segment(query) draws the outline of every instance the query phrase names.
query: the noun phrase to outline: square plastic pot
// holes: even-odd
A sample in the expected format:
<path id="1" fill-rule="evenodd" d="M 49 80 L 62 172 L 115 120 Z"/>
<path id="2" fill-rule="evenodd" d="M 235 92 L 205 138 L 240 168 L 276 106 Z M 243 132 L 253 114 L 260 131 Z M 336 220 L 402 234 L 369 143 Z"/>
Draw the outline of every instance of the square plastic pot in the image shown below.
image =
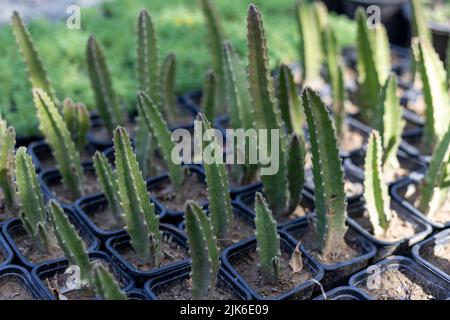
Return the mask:
<path id="1" fill-rule="evenodd" d="M 253 206 L 256 192 L 259 191 L 261 192 L 263 188 L 261 184 L 252 188 L 241 194 L 237 197 L 235 202 L 240 209 L 244 211 L 253 216 L 255 216 L 255 214 Z M 314 198 L 312 194 L 305 188 L 302 191 L 302 198 L 300 203 L 303 207 L 308 208 L 311 212 L 315 209 L 314 202 Z M 287 220 L 282 222 L 278 222 L 278 228 L 281 229 L 297 221 L 297 218 L 292 220 Z"/>
<path id="2" fill-rule="evenodd" d="M 135 288 L 126 292 L 127 298 L 129 300 L 151 300 L 144 292 L 142 289 L 139 289 Z"/>
<path id="3" fill-rule="evenodd" d="M 398 203 L 406 209 L 413 215 L 417 217 L 426 223 L 430 225 L 436 230 L 441 230 L 450 227 L 450 220 L 444 223 L 434 221 L 430 219 L 423 213 L 416 208 L 413 203 L 409 202 L 402 194 L 406 191 L 409 186 L 415 185 L 415 187 L 418 187 L 423 178 L 422 174 L 416 175 L 403 179 L 392 185 L 391 190 L 391 194 L 394 201 Z"/>
<path id="4" fill-rule="evenodd" d="M 20 266 L 14 265 L 10 265 L 8 266 L 4 266 L 0 267 L 0 277 L 1 281 L 10 281 L 16 283 L 25 288 L 34 300 L 44 300 L 47 298 L 44 294 L 36 284 L 31 275 L 26 269 Z"/>
<path id="5" fill-rule="evenodd" d="M 407 153 L 410 157 L 415 158 L 424 163 L 428 165 L 431 160 L 431 156 L 428 154 L 424 154 L 418 149 L 413 145 L 420 142 L 422 138 L 424 129 L 420 128 L 415 128 L 417 129 L 412 129 L 406 132 L 402 136 L 403 140 L 400 145 L 400 149 Z"/>
<path id="6" fill-rule="evenodd" d="M 66 258 L 62 258 L 52 261 L 42 263 L 34 267 L 31 273 L 37 286 L 44 294 L 48 300 L 58 300 L 56 298 L 45 284 L 45 279 L 49 278 L 59 273 L 64 273 L 69 266 L 69 262 Z M 89 257 L 91 261 L 96 260 L 100 260 L 106 263 L 112 273 L 121 285 L 121 289 L 125 292 L 129 291 L 135 287 L 135 284 L 132 278 L 126 273 L 105 253 L 98 251 L 89 252 Z"/>
<path id="7" fill-rule="evenodd" d="M 14 253 L 5 237 L 1 234 L 0 235 L 0 253 L 2 257 L 2 261 L 0 261 L 0 268 L 5 266 L 11 264 L 12 261 L 14 256 Z M 10 223 L 11 220 L 7 220 L 6 224 L 7 223 Z M 1 225 L 4 226 L 4 224 Z"/>
<path id="8" fill-rule="evenodd" d="M 73 206 L 75 210 L 80 218 L 88 227 L 93 233 L 96 236 L 103 241 L 107 241 L 107 238 L 119 235 L 124 232 L 124 228 L 117 229 L 113 230 L 107 230 L 102 228 L 96 224 L 92 218 L 94 216 L 100 212 L 102 212 L 108 208 L 108 201 L 103 193 L 99 193 L 94 195 L 82 198 L 76 201 Z M 165 212 L 159 203 L 155 201 L 150 196 L 150 200 L 155 204 L 155 212 L 159 215 L 160 221 L 164 221 L 165 217 Z"/>
<path id="9" fill-rule="evenodd" d="M 157 268 L 145 271 L 141 270 L 132 264 L 120 253 L 120 249 L 123 248 L 131 247 L 129 234 L 124 233 L 123 234 L 107 239 L 105 246 L 107 252 L 111 254 L 113 260 L 130 275 L 136 280 L 138 286 L 140 286 L 151 277 L 155 277 L 173 270 L 177 270 L 189 264 L 190 259 L 179 260 L 181 261 L 175 261 Z M 162 233 L 163 237 L 167 237 L 171 241 L 177 244 L 183 250 L 188 251 L 187 244 L 187 240 L 184 234 L 176 228 L 170 225 L 160 224 L 160 230 Z"/>
<path id="10" fill-rule="evenodd" d="M 440 277 L 419 265 L 418 263 L 409 258 L 401 256 L 391 256 L 355 274 L 350 278 L 349 283 L 351 287 L 355 287 L 361 290 L 365 290 L 360 288 L 360 286 L 365 286 L 365 282 L 376 280 L 377 276 L 381 276 L 385 271 L 397 270 L 409 277 L 419 280 L 427 285 L 427 287 L 432 287 L 439 293 L 440 299 L 447 299 L 450 295 L 450 284 Z M 369 292 L 365 292 L 373 299 L 376 299 L 376 297 L 371 296 Z"/>
<path id="11" fill-rule="evenodd" d="M 431 226 L 425 223 L 420 219 L 413 215 L 403 207 L 399 205 L 393 200 L 391 203 L 391 209 L 395 210 L 399 217 L 406 221 L 407 221 L 414 225 L 417 231 L 414 235 L 397 241 L 384 241 L 378 239 L 354 219 L 352 217 L 362 216 L 366 209 L 363 203 L 359 205 L 349 208 L 347 223 L 351 226 L 371 242 L 374 244 L 377 249 L 377 253 L 372 261 L 375 262 L 383 259 L 391 255 L 408 255 L 412 246 L 427 237 L 432 231 Z"/>
<path id="12" fill-rule="evenodd" d="M 355 300 L 359 301 L 366 300 L 371 300 L 371 298 L 363 291 L 356 288 L 351 287 L 347 286 L 341 286 L 343 287 L 338 287 L 329 291 L 325 293 L 325 298 L 323 295 L 317 296 L 319 297 L 314 298 L 314 300 Z"/>
<path id="13" fill-rule="evenodd" d="M 162 291 L 169 287 L 177 284 L 185 280 L 190 278 L 191 265 L 187 265 L 180 269 L 171 271 L 148 281 L 143 285 L 143 290 L 148 297 L 152 300 L 158 300 L 157 293 Z M 220 268 L 218 273 L 217 286 L 225 288 L 235 297 L 233 300 L 251 300 L 251 296 L 244 286 L 243 286 L 223 268 Z"/>
<path id="14" fill-rule="evenodd" d="M 199 102 L 200 101 L 202 96 L 202 92 L 199 90 L 195 91 L 193 91 L 189 92 L 182 96 L 180 96 L 178 100 L 180 105 L 181 106 L 185 108 L 189 111 L 190 111 L 193 116 L 196 117 L 201 108 Z"/>
<path id="15" fill-rule="evenodd" d="M 347 243 L 357 244 L 361 251 L 360 255 L 354 258 L 339 263 L 331 264 L 322 263 L 319 261 L 317 262 L 325 271 L 324 277 L 321 282 L 324 285 L 325 289 L 329 289 L 341 284 L 352 274 L 366 267 L 371 259 L 376 255 L 376 247 L 349 224 L 349 229 L 347 232 L 346 237 Z M 310 229 L 310 222 L 308 218 L 303 218 L 290 225 L 282 229 L 288 234 L 292 242 L 297 243 L 299 239 Z"/>
<path id="16" fill-rule="evenodd" d="M 17 245 L 14 240 L 14 235 L 23 235 L 27 233 L 20 219 L 16 218 L 9 221 L 3 225 L 2 231 L 8 244 L 11 248 L 15 256 L 17 263 L 29 269 L 30 270 L 34 267 L 40 263 L 34 263 L 29 260 L 22 252 Z M 70 221 L 75 227 L 77 229 L 78 233 L 89 245 L 87 249 L 90 251 L 97 250 L 100 245 L 100 241 L 78 217 L 74 211 L 70 207 L 64 206 L 64 210 Z M 49 262 L 56 260 L 54 259 Z"/>
<path id="17" fill-rule="evenodd" d="M 450 244 L 450 229 L 446 229 L 434 235 L 415 245 L 412 249 L 412 255 L 413 259 L 417 261 L 421 265 L 427 269 L 437 274 L 450 283 L 450 274 L 446 272 L 428 260 L 424 254 L 426 250 L 430 250 L 434 252 L 435 249 Z M 443 257 L 444 260 L 443 263 L 450 263 L 450 261 L 446 260 Z"/>
<path id="18" fill-rule="evenodd" d="M 229 247 L 221 253 L 222 262 L 224 267 L 228 271 L 244 286 L 254 299 L 261 300 L 284 300 L 288 299 L 303 300 L 309 299 L 317 288 L 317 283 L 321 281 L 324 274 L 324 270 L 316 260 L 300 245 L 299 248 L 302 253 L 302 257 L 304 265 L 310 271 L 312 275 L 311 279 L 299 284 L 288 291 L 280 293 L 279 295 L 269 297 L 265 297 L 259 294 L 237 271 L 233 266 L 232 261 L 238 260 L 249 252 L 256 250 L 257 243 L 255 237 Z M 286 233 L 279 231 L 281 251 L 290 255 L 291 255 L 297 245 Z"/>

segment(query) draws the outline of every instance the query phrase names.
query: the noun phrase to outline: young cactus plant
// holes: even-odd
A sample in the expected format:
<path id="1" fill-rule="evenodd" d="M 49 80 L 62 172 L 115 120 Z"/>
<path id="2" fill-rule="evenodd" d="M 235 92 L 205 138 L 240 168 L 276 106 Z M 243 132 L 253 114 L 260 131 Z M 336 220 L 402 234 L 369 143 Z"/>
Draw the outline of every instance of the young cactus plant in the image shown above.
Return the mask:
<path id="1" fill-rule="evenodd" d="M 19 216 L 27 233 L 33 237 L 41 251 L 46 252 L 56 245 L 53 231 L 49 226 L 47 215 L 47 211 L 38 181 L 34 165 L 33 165 L 31 156 L 29 156 L 25 147 L 21 147 L 17 150 L 15 159 L 16 175 L 16 180 L 18 195 L 20 202 L 20 211 Z"/>
<path id="2" fill-rule="evenodd" d="M 317 94 L 311 88 L 305 88 L 302 99 L 306 117 L 310 139 L 310 150 L 312 157 L 312 169 L 315 188 L 315 195 L 316 219 L 315 232 L 318 246 L 323 253 L 333 253 L 339 251 L 339 246 L 343 243 L 347 228 L 345 224 L 347 203 L 344 188 L 344 179 L 342 166 L 337 145 L 337 140 L 333 125 L 325 105 Z"/>
<path id="3" fill-rule="evenodd" d="M 204 300 L 212 297 L 216 285 L 217 275 L 220 267 L 219 252 L 217 241 L 211 226 L 211 222 L 205 212 L 194 202 L 188 201 L 186 205 L 186 232 L 188 239 L 189 250 L 192 260 L 192 269 L 191 273 L 192 287 L 192 298 L 198 300 Z"/>
<path id="4" fill-rule="evenodd" d="M 114 277 L 103 265 L 98 263 L 93 266 L 93 281 L 95 289 L 97 296 L 102 298 L 105 300 L 126 300 L 127 298 L 120 288 L 120 287 Z"/>
<path id="5" fill-rule="evenodd" d="M 37 114 L 39 121 L 40 129 L 51 148 L 57 163 L 57 167 L 62 176 L 63 183 L 69 191 L 73 199 L 77 199 L 83 195 L 83 169 L 81 165 L 80 155 L 76 147 L 66 123 L 56 106 L 47 94 L 41 89 L 33 89 L 34 103 L 37 110 Z"/>
<path id="6" fill-rule="evenodd" d="M 118 193 L 119 188 L 117 183 L 117 179 L 116 175 L 107 159 L 103 153 L 97 151 L 94 155 L 93 159 L 93 163 L 99 183 L 105 195 L 114 218 L 117 223 L 122 222 L 122 211 L 120 202 L 119 191 Z"/>
<path id="7" fill-rule="evenodd" d="M 280 269 L 281 250 L 280 249 L 280 239 L 277 230 L 277 225 L 274 219 L 267 203 L 261 193 L 257 192 L 255 198 L 255 220 L 256 232 L 255 230 L 257 245 L 257 251 L 259 258 L 262 278 L 264 283 L 269 284 L 277 283 L 279 277 Z"/>
<path id="8" fill-rule="evenodd" d="M 75 143 L 76 146 L 79 153 L 82 154 L 87 144 L 87 133 L 90 127 L 90 118 L 89 113 L 85 105 L 81 103 L 74 103 L 70 98 L 64 99 L 62 112 L 64 120 L 71 134 L 72 139 Z"/>
<path id="9" fill-rule="evenodd" d="M 16 190 L 14 182 L 15 173 L 14 158 L 14 149 L 16 142 L 15 128 L 8 126 L 6 121 L 0 116 L 0 188 L 3 194 L 4 202 L 8 215 L 12 216 L 16 215 L 17 204 L 16 195 Z"/>
<path id="10" fill-rule="evenodd" d="M 448 200 L 450 189 L 450 127 L 437 145 L 431 160 L 428 170 L 421 186 L 418 208 L 428 216 L 431 218 L 441 209 L 444 203 Z"/>
<path id="11" fill-rule="evenodd" d="M 382 164 L 382 154 L 383 152 L 381 138 L 378 131 L 374 130 L 370 136 L 366 153 L 364 174 L 365 178 L 364 183 L 364 196 L 370 221 L 374 230 L 375 236 L 380 236 L 386 234 L 389 228 L 389 224 L 392 218 L 392 214 L 390 208 L 390 199 L 387 186 L 384 182 Z"/>
<path id="12" fill-rule="evenodd" d="M 162 257 L 161 244 L 161 236 L 159 228 L 159 218 L 155 212 L 155 205 L 151 203 L 145 182 L 139 169 L 139 165 L 131 146 L 130 140 L 125 128 L 119 126 L 114 132 L 114 140 L 116 172 L 119 196 L 127 231 L 131 239 L 130 243 L 136 251 L 140 259 L 155 266 L 159 266 Z"/>

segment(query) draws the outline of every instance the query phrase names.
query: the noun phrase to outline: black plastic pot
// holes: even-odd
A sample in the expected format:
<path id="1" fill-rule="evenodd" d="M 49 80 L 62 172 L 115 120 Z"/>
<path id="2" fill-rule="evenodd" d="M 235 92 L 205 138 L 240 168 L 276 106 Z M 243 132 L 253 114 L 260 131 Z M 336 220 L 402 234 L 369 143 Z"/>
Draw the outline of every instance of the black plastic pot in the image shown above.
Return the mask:
<path id="1" fill-rule="evenodd" d="M 319 261 L 318 264 L 324 269 L 325 273 L 323 280 L 321 282 L 327 290 L 338 285 L 343 285 L 345 280 L 352 274 L 366 267 L 371 259 L 375 256 L 376 252 L 375 246 L 350 225 L 346 237 L 347 243 L 357 244 L 362 251 L 360 256 L 350 259 L 350 260 L 334 264 L 326 264 Z M 300 219 L 294 223 L 284 228 L 283 231 L 287 233 L 294 243 L 298 241 L 310 228 L 310 221 L 306 218 Z"/>
<path id="2" fill-rule="evenodd" d="M 355 12 L 358 7 L 368 8 L 371 5 L 379 5 L 381 22 L 385 25 L 390 42 L 397 45 L 405 47 L 409 45 L 409 36 L 408 38 L 409 30 L 408 25 L 403 15 L 403 6 L 408 0 L 343 0 L 343 4 L 344 12 L 351 18 L 355 18 Z"/>
<path id="3" fill-rule="evenodd" d="M 55 274 L 62 273 L 70 266 L 69 262 L 66 258 L 63 258 L 52 261 L 42 263 L 34 267 L 31 273 L 37 285 L 44 294 L 48 300 L 58 300 L 51 292 L 45 283 L 45 279 L 52 278 Z M 121 289 L 126 292 L 134 288 L 135 284 L 132 278 L 126 273 L 105 253 L 98 251 L 89 252 L 89 257 L 91 261 L 96 260 L 100 260 L 106 263 L 114 276 L 121 286 Z"/>
<path id="4" fill-rule="evenodd" d="M 129 300 L 150 300 L 148 296 L 143 292 L 143 290 L 134 288 L 136 289 L 132 289 L 126 292 L 127 298 Z"/>
<path id="5" fill-rule="evenodd" d="M 338 287 L 329 291 L 325 293 L 325 297 L 324 295 L 320 295 L 313 300 L 358 300 L 356 301 L 363 300 L 371 300 L 371 298 L 364 292 L 356 288 L 351 287 L 347 286 L 341 286 L 343 287 Z"/>
<path id="6" fill-rule="evenodd" d="M 113 142 L 112 137 L 112 135 L 110 139 L 101 139 L 97 138 L 93 132 L 93 130 L 99 129 L 103 127 L 104 126 L 102 122 L 100 117 L 97 115 L 94 117 L 91 116 L 91 127 L 87 134 L 87 138 L 89 143 L 95 150 L 104 151 L 104 150 L 113 146 Z M 134 122 L 134 118 L 131 114 L 127 114 L 129 121 L 133 123 Z"/>
<path id="7" fill-rule="evenodd" d="M 414 204 L 409 202 L 403 195 L 408 188 L 414 185 L 417 189 L 424 176 L 420 174 L 411 176 L 401 180 L 394 184 L 391 188 L 391 193 L 393 200 L 397 202 L 412 214 L 431 226 L 436 230 L 439 230 L 450 227 L 450 220 L 445 223 L 436 222 L 430 219 L 423 213 L 418 210 L 414 205 Z"/>
<path id="8" fill-rule="evenodd" d="M 372 130 L 370 127 L 358 120 L 353 116 L 347 116 L 346 119 L 346 123 L 348 127 L 348 129 L 352 131 L 357 132 L 363 136 L 365 141 L 367 141 L 370 134 Z M 344 159 L 347 158 L 351 158 L 357 156 L 359 156 L 363 151 L 363 146 L 347 151 L 339 150 L 340 157 Z"/>
<path id="9" fill-rule="evenodd" d="M 416 233 L 409 237 L 396 241 L 385 241 L 377 239 L 372 233 L 358 223 L 355 219 L 362 216 L 365 211 L 365 204 L 357 205 L 349 208 L 348 216 L 348 224 L 351 226 L 374 244 L 377 249 L 377 253 L 372 261 L 375 262 L 381 260 L 390 255 L 408 255 L 411 247 L 425 238 L 432 232 L 432 227 L 425 223 L 396 202 L 392 200 L 391 204 L 391 208 L 404 220 L 409 222 L 414 225 L 416 229 Z"/>
<path id="10" fill-rule="evenodd" d="M 363 290 L 370 296 L 370 292 L 367 291 L 366 283 L 368 280 L 371 284 L 375 279 L 386 271 L 397 270 L 407 276 L 408 278 L 412 278 L 419 281 L 428 288 L 433 288 L 433 291 L 437 292 L 438 297 L 434 297 L 441 300 L 447 299 L 450 295 L 450 283 L 441 278 L 435 274 L 424 268 L 410 258 L 399 256 L 391 256 L 353 275 L 349 281 L 350 286 Z M 376 297 L 371 296 L 372 299 L 376 299 Z"/>
<path id="11" fill-rule="evenodd" d="M 156 195 L 152 195 L 156 202 L 160 202 L 159 203 L 163 209 L 167 216 L 167 219 L 170 219 L 172 223 L 176 224 L 180 222 L 184 214 L 184 211 L 175 211 L 168 208 L 159 200 L 158 200 Z M 154 190 L 158 188 L 162 185 L 166 183 L 170 183 L 170 179 L 168 174 L 164 174 L 159 176 L 151 178 L 147 181 L 148 190 L 154 194 Z M 203 171 L 201 167 L 194 165 L 186 165 L 186 167 L 190 172 L 192 174 L 196 175 L 199 181 L 205 184 L 205 190 L 206 186 L 205 176 Z M 206 207 L 208 203 L 206 200 L 205 202 L 199 203 L 202 207 Z"/>
<path id="12" fill-rule="evenodd" d="M 18 236 L 26 234 L 26 231 L 20 219 L 16 218 L 9 221 L 3 225 L 2 230 L 7 242 L 12 249 L 14 253 L 15 258 L 14 258 L 17 263 L 29 269 L 31 269 L 39 263 L 33 263 L 23 254 L 21 250 L 16 244 L 14 240 L 14 235 Z M 65 212 L 69 218 L 70 222 L 74 225 L 77 230 L 79 234 L 85 241 L 85 243 L 88 243 L 88 250 L 90 251 L 97 250 L 100 245 L 100 241 L 95 236 L 87 227 L 77 216 L 75 212 L 69 207 L 64 207 Z"/>
<path id="13" fill-rule="evenodd" d="M 322 280 L 324 274 L 324 270 L 308 252 L 300 244 L 299 248 L 302 253 L 302 257 L 304 265 L 311 272 L 313 280 L 308 280 L 298 285 L 289 291 L 283 292 L 276 296 L 266 297 L 259 294 L 236 270 L 233 266 L 233 261 L 239 260 L 243 256 L 245 256 L 248 252 L 256 250 L 257 243 L 255 237 L 254 237 L 241 243 L 231 246 L 222 252 L 221 256 L 224 268 L 230 272 L 250 293 L 254 299 L 261 300 L 284 300 L 288 299 L 303 300 L 309 299 L 318 286 L 318 282 Z M 291 255 L 296 246 L 296 244 L 285 232 L 279 231 L 281 251 Z"/>
<path id="14" fill-rule="evenodd" d="M 235 202 L 239 207 L 242 210 L 253 216 L 255 215 L 254 210 L 254 205 L 255 193 L 258 191 L 262 192 L 263 188 L 262 185 L 255 185 L 254 187 L 250 188 L 246 191 L 237 196 Z M 311 213 L 315 209 L 314 198 L 310 191 L 305 188 L 302 191 L 302 198 L 300 203 L 302 207 L 307 208 Z M 278 222 L 278 228 L 280 229 L 297 221 L 297 218 L 292 220 L 284 220 Z"/>
<path id="15" fill-rule="evenodd" d="M 202 96 L 202 92 L 199 90 L 195 91 L 189 92 L 188 93 L 180 97 L 179 96 L 179 101 L 180 105 L 181 105 L 191 112 L 194 117 L 198 114 L 197 113 L 201 111 L 200 105 L 199 102 L 200 101 Z"/>
<path id="16" fill-rule="evenodd" d="M 342 14 L 343 12 L 343 3 L 342 5 L 343 0 L 322 0 L 323 3 L 327 6 L 328 10 L 334 12 L 338 14 Z"/>
<path id="17" fill-rule="evenodd" d="M 153 300 L 158 300 L 158 292 L 164 291 L 169 287 L 177 284 L 185 280 L 190 278 L 191 265 L 187 265 L 180 269 L 171 271 L 148 281 L 143 285 L 143 290 L 148 297 Z M 231 275 L 223 268 L 220 267 L 217 280 L 217 286 L 228 291 L 234 296 L 234 300 L 251 300 L 251 296 L 244 286 L 243 286 Z"/>
<path id="18" fill-rule="evenodd" d="M 36 285 L 32 278 L 31 274 L 24 268 L 20 266 L 14 265 L 10 265 L 8 266 L 4 266 L 0 267 L 0 281 L 4 282 L 9 281 L 16 283 L 22 287 L 26 288 L 27 293 L 31 295 L 33 300 L 44 300 L 46 297 Z M 22 298 L 19 297 L 12 300 L 27 300 L 29 299 L 24 297 Z"/>
<path id="19" fill-rule="evenodd" d="M 14 255 L 13 251 L 10 246 L 8 242 L 1 233 L 0 236 L 0 254 L 2 257 L 2 261 L 0 261 L 0 267 L 2 267 L 8 265 L 12 262 Z M 12 220 L 9 220 L 5 222 L 8 223 Z M 4 222 L 0 225 L 4 226 Z"/>
<path id="20" fill-rule="evenodd" d="M 446 229 L 434 235 L 415 245 L 412 250 L 412 255 L 413 259 L 426 268 L 437 274 L 443 278 L 450 284 L 450 274 L 431 262 L 426 256 L 428 250 L 433 252 L 440 247 L 444 246 L 449 245 L 450 241 L 450 229 Z M 448 265 L 450 262 L 444 258 L 440 258 L 442 262 Z"/>
<path id="21" fill-rule="evenodd" d="M 155 277 L 173 270 L 177 270 L 188 264 L 190 260 L 188 259 L 173 262 L 154 269 L 145 271 L 141 270 L 126 260 L 120 252 L 121 249 L 131 247 L 129 234 L 123 233 L 121 235 L 109 238 L 105 244 L 107 252 L 111 254 L 113 260 L 122 268 L 135 279 L 139 287 L 140 286 L 151 277 Z M 173 226 L 165 224 L 160 224 L 160 229 L 162 233 L 163 237 L 167 237 L 172 242 L 176 243 L 182 249 L 187 250 L 186 238 L 182 232 Z"/>
<path id="22" fill-rule="evenodd" d="M 53 159 L 52 151 L 49 145 L 43 140 L 42 140 L 31 143 L 28 148 L 28 152 L 31 156 L 37 172 L 42 170 L 54 168 L 45 164 L 44 159 L 49 157 Z M 86 154 L 92 156 L 95 152 L 92 146 L 88 145 L 86 147 Z M 92 160 L 87 160 L 83 163 L 88 163 Z"/>
<path id="23" fill-rule="evenodd" d="M 46 202 L 52 199 L 59 199 L 51 190 L 50 185 L 60 183 L 62 186 L 62 177 L 60 173 L 57 169 L 48 169 L 40 172 L 38 177 L 41 185 L 41 189 L 44 195 L 44 199 Z M 82 163 L 84 174 L 88 173 L 95 174 L 95 169 L 92 162 Z M 76 198 L 73 202 L 68 203 L 70 202 L 58 201 L 65 205 L 70 205 L 77 200 Z"/>
<path id="24" fill-rule="evenodd" d="M 97 213 L 102 212 L 108 208 L 108 201 L 103 193 L 99 193 L 94 195 L 82 198 L 75 202 L 73 206 L 78 215 L 82 220 L 88 227 L 97 237 L 103 241 L 110 237 L 119 235 L 123 233 L 125 229 L 106 230 L 96 225 L 92 217 L 96 215 Z M 150 198 L 155 205 L 155 212 L 159 215 L 160 221 L 164 221 L 166 215 L 164 211 L 159 203 L 154 201 Z"/>
<path id="25" fill-rule="evenodd" d="M 400 149 L 402 150 L 411 157 L 416 158 L 428 165 L 432 157 L 428 154 L 424 154 L 420 152 L 420 150 L 413 145 L 421 141 L 423 135 L 423 131 L 422 127 L 417 129 L 413 129 L 403 135 L 402 134 L 403 140 L 400 145 Z"/>

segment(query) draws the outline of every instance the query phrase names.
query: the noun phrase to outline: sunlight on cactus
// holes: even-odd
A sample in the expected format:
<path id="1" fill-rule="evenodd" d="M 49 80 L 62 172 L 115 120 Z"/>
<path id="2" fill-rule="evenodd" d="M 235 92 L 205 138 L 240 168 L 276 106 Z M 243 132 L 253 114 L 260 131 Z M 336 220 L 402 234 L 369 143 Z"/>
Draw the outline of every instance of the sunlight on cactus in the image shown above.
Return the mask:
<path id="1" fill-rule="evenodd" d="M 9 127 L 6 121 L 0 116 L 0 187 L 3 194 L 6 209 L 9 216 L 15 216 L 17 207 L 16 190 L 14 183 L 15 174 L 14 153 L 14 147 L 16 143 L 16 136 L 14 127 Z"/>

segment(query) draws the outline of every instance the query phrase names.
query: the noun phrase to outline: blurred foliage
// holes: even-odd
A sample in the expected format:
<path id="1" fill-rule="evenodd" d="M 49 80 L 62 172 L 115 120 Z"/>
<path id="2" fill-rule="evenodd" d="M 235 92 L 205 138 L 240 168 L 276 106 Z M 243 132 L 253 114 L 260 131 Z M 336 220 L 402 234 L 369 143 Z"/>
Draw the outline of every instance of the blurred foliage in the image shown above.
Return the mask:
<path id="1" fill-rule="evenodd" d="M 82 30 L 70 30 L 66 28 L 65 21 L 51 22 L 41 19 L 30 21 L 28 25 L 59 98 L 70 97 L 76 101 L 82 101 L 92 109 L 93 97 L 90 86 L 85 63 L 85 51 L 88 35 L 94 34 L 104 47 L 113 77 L 114 85 L 120 96 L 123 104 L 130 108 L 135 108 L 137 84 L 134 70 L 135 66 L 135 32 L 137 16 L 141 9 L 146 8 L 152 16 L 158 33 L 161 56 L 173 51 L 177 56 L 177 92 L 181 93 L 200 88 L 202 83 L 204 74 L 210 66 L 210 60 L 203 17 L 195 0 L 114 0 L 97 7 L 83 8 L 81 16 Z M 294 16 L 294 0 L 289 0 L 215 0 L 225 25 L 225 30 L 240 56 L 245 59 L 246 49 L 246 11 L 249 3 L 253 2 L 261 8 L 267 32 L 270 58 L 273 68 L 282 62 L 287 63 L 297 60 L 298 54 L 298 34 Z M 0 30 L 0 111 L 22 136 L 37 133 L 37 122 L 31 96 L 30 86 L 25 73 L 25 67 L 18 53 L 10 26 L 2 26 Z M 332 23 L 341 45 L 353 45 L 355 37 L 355 25 L 344 17 L 333 16 Z"/>

